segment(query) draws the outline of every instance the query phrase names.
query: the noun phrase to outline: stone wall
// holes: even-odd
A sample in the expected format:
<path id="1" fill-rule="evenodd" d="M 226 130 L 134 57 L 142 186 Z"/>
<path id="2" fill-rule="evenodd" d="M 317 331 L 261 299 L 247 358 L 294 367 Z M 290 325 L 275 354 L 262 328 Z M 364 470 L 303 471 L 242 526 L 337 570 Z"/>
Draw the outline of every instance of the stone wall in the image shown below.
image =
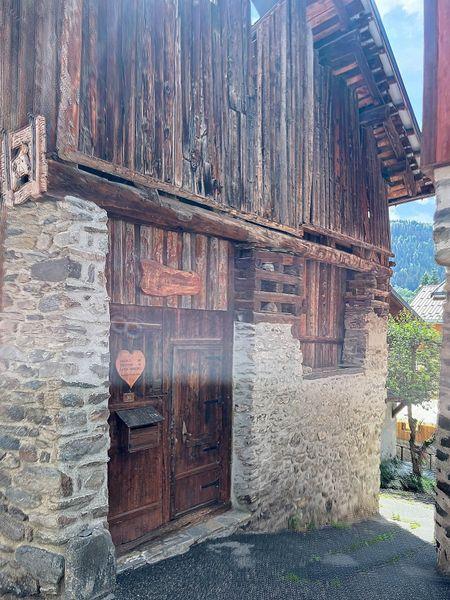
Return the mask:
<path id="1" fill-rule="evenodd" d="M 447 298 L 444 310 L 443 341 L 441 360 L 441 371 L 440 394 L 438 410 L 438 427 L 436 443 L 436 464 L 437 486 L 436 511 L 436 525 L 435 529 L 438 557 L 438 568 L 444 573 L 450 575 L 450 374 L 450 306 Z M 449 293 L 448 272 L 450 265 L 450 167 L 435 170 L 434 174 L 436 189 L 437 209 L 435 215 L 435 222 L 434 235 L 436 246 L 436 259 L 438 263 L 447 267 L 447 294 Z"/>
<path id="2" fill-rule="evenodd" d="M 385 408 L 385 384 L 387 359 L 386 318 L 377 316 L 373 311 L 347 307 L 345 353 L 354 365 L 359 357 L 360 368 L 317 378 L 302 373 L 302 356 L 299 342 L 293 338 L 290 325 L 235 323 L 234 374 L 233 473 L 233 502 L 253 511 L 252 528 L 256 530 L 278 529 L 287 525 L 289 520 L 296 527 L 318 526 L 337 521 L 364 518 L 378 511 L 380 436 Z"/>
<path id="3" fill-rule="evenodd" d="M 389 402 L 386 406 L 383 424 L 381 434 L 381 460 L 386 460 L 395 458 L 397 454 L 397 422 L 396 417 L 392 417 L 392 412 L 396 404 Z"/>
<path id="4" fill-rule="evenodd" d="M 105 212 L 94 204 L 68 196 L 64 201 L 55 202 L 48 198 L 38 202 L 31 202 L 7 211 L 3 263 L 4 281 L 1 321 L 0 372 L 0 595 L 55 597 L 80 600 L 105 596 L 113 580 L 114 554 L 106 523 L 107 511 L 107 451 L 109 443 L 108 426 L 109 311 L 105 277 L 105 259 L 107 251 L 107 228 Z"/>

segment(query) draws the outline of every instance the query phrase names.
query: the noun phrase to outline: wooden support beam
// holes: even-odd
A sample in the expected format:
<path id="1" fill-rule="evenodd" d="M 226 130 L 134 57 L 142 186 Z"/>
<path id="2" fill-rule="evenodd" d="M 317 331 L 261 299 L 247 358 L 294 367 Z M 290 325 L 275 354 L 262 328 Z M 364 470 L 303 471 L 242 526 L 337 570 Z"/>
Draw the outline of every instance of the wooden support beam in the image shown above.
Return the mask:
<path id="1" fill-rule="evenodd" d="M 239 214 L 240 218 L 262 225 L 264 227 L 272 227 L 277 230 L 286 232 L 291 235 L 301 237 L 301 230 L 279 223 L 274 222 L 254 214 L 246 213 L 217 202 L 207 197 L 194 193 L 170 183 L 163 181 L 144 173 L 134 171 L 126 167 L 119 165 L 94 157 L 89 156 L 79 151 L 74 151 L 67 148 L 63 151 L 59 151 L 59 157 L 63 160 L 101 173 L 125 180 L 137 186 L 142 186 L 148 189 L 155 189 L 169 195 L 179 197 L 213 210 L 217 210 L 232 215 Z"/>
<path id="2" fill-rule="evenodd" d="M 406 159 L 405 169 L 403 175 L 403 179 L 406 191 L 409 197 L 414 197 L 419 191 L 419 185 L 415 178 L 414 174 L 407 160 Z"/>
<path id="3" fill-rule="evenodd" d="M 365 83 L 374 101 L 382 102 L 381 94 L 375 81 L 374 76 L 370 67 L 367 59 L 361 46 L 361 41 L 359 36 L 359 32 L 355 30 L 351 30 L 338 38 L 326 43 L 320 48 L 319 53 L 321 60 L 333 68 L 334 61 L 350 54 L 351 61 L 356 61 Z"/>
<path id="4" fill-rule="evenodd" d="M 109 214 L 172 229 L 191 231 L 219 237 L 259 247 L 289 252 L 322 262 L 364 273 L 391 274 L 390 269 L 375 262 L 361 258 L 356 255 L 308 241 L 292 235 L 246 221 L 241 218 L 203 207 L 192 205 L 169 196 L 164 196 L 154 189 L 140 189 L 114 182 L 50 159 L 49 168 L 48 195 L 56 199 L 71 195 L 92 201 L 106 210 Z"/>
<path id="5" fill-rule="evenodd" d="M 402 401 L 400 401 L 392 410 L 392 418 L 395 418 L 407 404 Z M 389 401 L 389 398 L 388 399 Z"/>
<path id="6" fill-rule="evenodd" d="M 342 0 L 334 0 L 335 8 L 341 24 L 341 29 L 345 31 L 349 29 L 351 24 L 349 16 L 347 12 L 346 7 Z"/>
<path id="7" fill-rule="evenodd" d="M 400 136 L 391 117 L 385 121 L 384 126 L 385 131 L 394 152 L 397 158 L 400 159 L 405 158 L 406 154 L 405 149 L 401 141 Z"/>
<path id="8" fill-rule="evenodd" d="M 382 106 L 375 106 L 372 108 L 367 108 L 359 112 L 359 123 L 365 127 L 374 127 L 382 124 L 389 119 L 391 112 L 390 107 L 385 104 L 380 105 Z"/>
<path id="9" fill-rule="evenodd" d="M 382 249 L 366 242 L 361 241 L 355 242 L 355 239 L 350 236 L 337 232 L 309 223 L 304 223 L 302 228 L 305 233 L 310 233 L 314 235 L 321 236 L 328 238 L 330 242 L 334 241 L 341 245 L 361 248 L 366 250 L 375 251 L 390 256 L 395 256 L 390 250 Z"/>

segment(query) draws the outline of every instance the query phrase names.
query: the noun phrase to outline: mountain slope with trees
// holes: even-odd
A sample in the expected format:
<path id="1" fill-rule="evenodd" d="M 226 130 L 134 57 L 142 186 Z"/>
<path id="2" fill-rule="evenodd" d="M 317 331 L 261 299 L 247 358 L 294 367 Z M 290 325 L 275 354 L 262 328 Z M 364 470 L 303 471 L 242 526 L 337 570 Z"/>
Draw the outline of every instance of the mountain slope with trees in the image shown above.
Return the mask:
<path id="1" fill-rule="evenodd" d="M 445 273 L 444 268 L 437 265 L 434 260 L 434 248 L 432 234 L 433 229 L 431 224 L 412 221 L 392 221 L 391 226 L 392 249 L 395 254 L 396 265 L 391 283 L 401 294 L 403 289 L 414 291 L 422 284 L 442 281 Z M 407 292 L 401 295 L 407 296 Z"/>

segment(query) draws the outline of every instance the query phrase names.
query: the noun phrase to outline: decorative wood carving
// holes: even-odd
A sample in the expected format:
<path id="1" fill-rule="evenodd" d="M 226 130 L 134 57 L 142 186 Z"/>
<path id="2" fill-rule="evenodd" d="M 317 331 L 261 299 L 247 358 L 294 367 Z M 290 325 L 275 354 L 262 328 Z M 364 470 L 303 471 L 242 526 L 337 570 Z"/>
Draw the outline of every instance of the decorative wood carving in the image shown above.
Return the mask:
<path id="1" fill-rule="evenodd" d="M 183 271 L 163 265 L 153 260 L 141 260 L 141 265 L 142 275 L 140 284 L 142 292 L 147 295 L 165 297 L 175 295 L 196 295 L 200 293 L 201 289 L 201 282 L 200 277 L 196 272 Z"/>
<path id="2" fill-rule="evenodd" d="M 145 356 L 142 351 L 137 350 L 131 353 L 127 350 L 121 350 L 118 354 L 115 365 L 119 376 L 128 384 L 131 389 L 142 374 L 144 370 L 146 362 Z"/>
<path id="3" fill-rule="evenodd" d="M 1 193 L 6 205 L 10 207 L 24 203 L 29 199 L 38 197 L 47 190 L 46 135 L 45 120 L 43 116 L 30 117 L 29 125 L 15 132 L 3 132 L 0 153 L 0 173 Z"/>

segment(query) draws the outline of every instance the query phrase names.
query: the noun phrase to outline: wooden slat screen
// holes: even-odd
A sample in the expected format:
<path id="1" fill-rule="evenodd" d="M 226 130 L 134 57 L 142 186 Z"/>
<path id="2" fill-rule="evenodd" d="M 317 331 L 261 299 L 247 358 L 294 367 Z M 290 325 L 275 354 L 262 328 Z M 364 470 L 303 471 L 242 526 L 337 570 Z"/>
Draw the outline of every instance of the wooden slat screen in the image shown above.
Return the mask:
<path id="1" fill-rule="evenodd" d="M 340 363 L 344 336 L 344 316 L 347 273 L 345 269 L 340 269 L 333 266 L 319 263 L 315 261 L 307 260 L 305 270 L 304 282 L 305 296 L 305 311 L 300 320 L 299 329 L 304 365 L 314 368 L 336 367 Z"/>

